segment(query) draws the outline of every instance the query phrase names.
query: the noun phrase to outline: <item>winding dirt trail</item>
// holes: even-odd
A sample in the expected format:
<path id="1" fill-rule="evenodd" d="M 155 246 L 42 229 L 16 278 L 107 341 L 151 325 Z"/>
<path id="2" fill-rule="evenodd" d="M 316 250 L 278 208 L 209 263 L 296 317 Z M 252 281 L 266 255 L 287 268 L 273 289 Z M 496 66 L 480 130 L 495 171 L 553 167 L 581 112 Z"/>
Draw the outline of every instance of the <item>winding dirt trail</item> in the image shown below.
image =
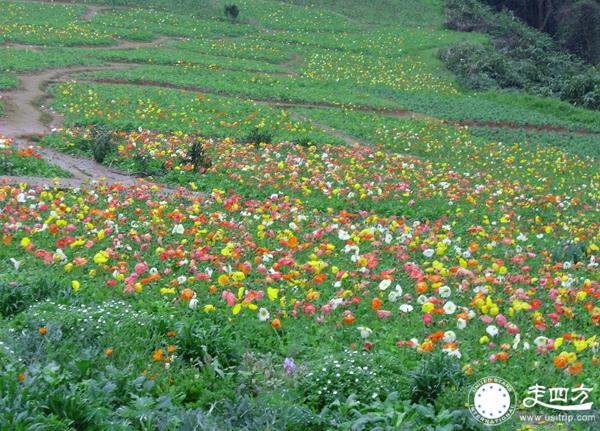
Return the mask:
<path id="1" fill-rule="evenodd" d="M 33 104 L 44 96 L 45 92 L 42 88 L 47 81 L 62 80 L 74 73 L 87 71 L 110 70 L 123 70 L 134 66 L 130 64 L 112 63 L 105 66 L 79 66 L 57 69 L 51 69 L 39 72 L 34 72 L 18 75 L 23 85 L 19 88 L 6 92 L 3 99 L 7 107 L 5 116 L 0 119 L 0 134 L 8 137 L 15 136 L 43 134 L 49 131 L 49 127 L 42 122 L 40 109 Z"/>
<path id="2" fill-rule="evenodd" d="M 127 186 L 153 185 L 152 183 L 105 166 L 90 159 L 77 157 L 48 148 L 39 146 L 33 138 L 52 131 L 52 129 L 61 127 L 62 122 L 59 116 L 46 110 L 45 113 L 51 117 L 51 124 L 46 124 L 42 117 L 42 107 L 35 106 L 47 95 L 43 88 L 48 81 L 66 81 L 73 73 L 107 70 L 123 70 L 136 66 L 131 63 L 110 63 L 102 66 L 76 66 L 25 73 L 18 76 L 22 83 L 21 87 L 4 93 L 3 98 L 7 108 L 4 117 L 0 118 L 0 135 L 15 138 L 14 144 L 17 149 L 32 147 L 49 163 L 57 166 L 71 174 L 73 178 L 47 178 L 28 176 L 0 176 L 0 184 L 18 184 L 25 183 L 31 186 L 67 188 L 81 188 L 96 182 L 107 184 L 121 184 Z M 164 36 L 150 42 L 123 41 L 114 48 L 120 49 L 129 49 L 156 46 L 174 38 Z M 156 185 L 162 194 L 206 197 L 204 193 L 187 191 L 172 188 L 162 185 Z M 86 14 L 89 20 L 102 8 L 94 8 L 93 12 Z"/>

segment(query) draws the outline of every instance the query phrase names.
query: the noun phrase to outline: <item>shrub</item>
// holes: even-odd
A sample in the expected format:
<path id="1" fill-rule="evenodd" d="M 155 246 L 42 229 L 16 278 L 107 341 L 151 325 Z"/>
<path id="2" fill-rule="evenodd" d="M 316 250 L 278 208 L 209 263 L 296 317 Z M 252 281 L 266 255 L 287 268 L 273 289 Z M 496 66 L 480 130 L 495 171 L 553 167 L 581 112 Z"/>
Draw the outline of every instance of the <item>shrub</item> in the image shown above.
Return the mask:
<path id="1" fill-rule="evenodd" d="M 300 138 L 296 143 L 301 146 L 307 148 L 314 144 L 313 143 L 310 138 L 306 137 L 302 137 L 304 138 Z"/>
<path id="2" fill-rule="evenodd" d="M 384 366 L 382 359 L 377 354 L 365 351 L 357 351 L 345 350 L 340 354 L 332 355 L 319 360 L 312 364 L 307 373 L 302 377 L 299 385 L 308 404 L 318 409 L 322 408 L 336 400 L 343 400 L 353 395 L 358 402 L 367 403 L 380 398 L 385 398 L 390 393 L 396 390 L 401 377 L 397 370 Z"/>
<path id="3" fill-rule="evenodd" d="M 388 431 L 399 430 L 431 430 L 468 431 L 483 430 L 482 426 L 477 423 L 468 410 L 462 408 L 451 411 L 447 410 L 435 411 L 434 407 L 417 404 L 412 404 L 407 400 L 402 400 L 398 393 L 392 393 L 383 401 L 378 400 L 365 405 L 357 401 L 355 397 L 350 397 L 346 400 L 333 403 L 322 413 L 334 429 L 359 431 L 374 430 Z"/>
<path id="4" fill-rule="evenodd" d="M 421 361 L 417 368 L 409 373 L 410 379 L 410 397 L 412 402 L 432 404 L 447 386 L 461 386 L 464 382 L 465 375 L 462 371 L 458 361 L 442 353 L 437 353 Z"/>
<path id="5" fill-rule="evenodd" d="M 221 371 L 221 367 L 229 367 L 239 364 L 240 358 L 240 350 L 236 344 L 230 329 L 224 329 L 227 327 L 217 322 L 212 322 L 209 320 L 195 320 L 182 322 L 176 327 L 177 337 L 178 354 L 184 359 L 196 366 L 201 367 L 209 365 L 219 372 Z"/>
<path id="6" fill-rule="evenodd" d="M 520 89 L 534 95 L 557 97 L 576 105 L 594 109 L 600 109 L 600 74 L 597 70 L 586 65 L 579 59 L 572 55 L 561 51 L 555 42 L 547 35 L 526 25 L 508 12 L 495 12 L 475 0 L 446 0 L 446 26 L 453 29 L 482 31 L 491 35 L 491 45 L 467 43 L 459 43 L 440 51 L 441 58 L 448 68 L 455 74 L 462 85 L 477 90 L 496 88 L 507 88 Z"/>
<path id="7" fill-rule="evenodd" d="M 28 284 L 0 281 L 0 316 L 5 317 L 10 317 L 24 310 L 32 304 L 45 298 L 64 294 L 57 284 L 46 279 L 41 279 Z"/>
<path id="8" fill-rule="evenodd" d="M 272 143 L 273 137 L 272 133 L 268 130 L 263 128 L 255 127 L 248 133 L 244 139 L 245 142 L 257 146 L 261 144 L 268 144 Z"/>
<path id="9" fill-rule="evenodd" d="M 113 131 L 105 125 L 95 125 L 91 128 L 89 144 L 95 161 L 102 164 L 108 155 L 114 151 L 113 141 Z"/>
<path id="10" fill-rule="evenodd" d="M 202 140 L 198 138 L 199 139 L 195 139 L 190 148 L 189 158 L 189 162 L 192 163 L 195 172 L 204 171 L 212 166 L 212 162 L 210 158 L 207 154 L 203 144 Z"/>
<path id="11" fill-rule="evenodd" d="M 233 4 L 226 4 L 224 8 L 224 12 L 226 17 L 233 20 L 237 19 L 238 16 L 240 11 L 237 5 Z"/>
<path id="12" fill-rule="evenodd" d="M 163 162 L 154 158 L 148 154 L 144 154 L 138 153 L 132 158 L 133 164 L 133 171 L 135 175 L 142 177 L 148 177 L 159 176 L 163 175 L 166 171 Z"/>
<path id="13" fill-rule="evenodd" d="M 571 79 L 567 80 L 561 91 L 561 99 L 565 100 L 575 105 L 579 105 L 591 109 L 600 110 L 600 73 L 589 71 L 586 73 L 573 76 Z"/>

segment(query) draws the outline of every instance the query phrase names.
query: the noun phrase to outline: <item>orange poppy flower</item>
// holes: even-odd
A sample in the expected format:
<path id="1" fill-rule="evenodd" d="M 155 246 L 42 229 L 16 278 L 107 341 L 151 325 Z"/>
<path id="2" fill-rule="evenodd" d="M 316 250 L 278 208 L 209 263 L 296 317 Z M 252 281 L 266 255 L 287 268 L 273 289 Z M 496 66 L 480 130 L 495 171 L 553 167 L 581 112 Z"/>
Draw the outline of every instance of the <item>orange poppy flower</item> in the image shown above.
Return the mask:
<path id="1" fill-rule="evenodd" d="M 276 318 L 271 321 L 271 326 L 275 329 L 280 329 L 282 326 L 282 324 L 280 320 Z"/>
<path id="2" fill-rule="evenodd" d="M 502 361 L 508 361 L 509 357 L 509 354 L 506 352 L 498 352 L 500 353 L 496 354 L 496 359 Z"/>
<path id="3" fill-rule="evenodd" d="M 423 282 L 418 282 L 415 287 L 416 291 L 421 294 L 425 293 L 428 289 L 428 287 L 427 283 Z"/>
<path id="4" fill-rule="evenodd" d="M 373 298 L 371 302 L 371 308 L 376 311 L 380 309 L 382 305 L 382 302 L 380 298 Z"/>
<path id="5" fill-rule="evenodd" d="M 152 357 L 154 361 L 158 362 L 162 360 L 164 353 L 165 352 L 161 349 L 159 349 L 154 351 Z"/>
<path id="6" fill-rule="evenodd" d="M 190 300 L 194 297 L 195 293 L 192 289 L 188 288 L 185 288 L 181 293 L 180 298 L 185 301 L 189 301 Z"/>
<path id="7" fill-rule="evenodd" d="M 581 362 L 576 362 L 567 369 L 569 370 L 567 370 L 570 375 L 575 375 L 580 374 L 583 370 L 583 363 Z"/>

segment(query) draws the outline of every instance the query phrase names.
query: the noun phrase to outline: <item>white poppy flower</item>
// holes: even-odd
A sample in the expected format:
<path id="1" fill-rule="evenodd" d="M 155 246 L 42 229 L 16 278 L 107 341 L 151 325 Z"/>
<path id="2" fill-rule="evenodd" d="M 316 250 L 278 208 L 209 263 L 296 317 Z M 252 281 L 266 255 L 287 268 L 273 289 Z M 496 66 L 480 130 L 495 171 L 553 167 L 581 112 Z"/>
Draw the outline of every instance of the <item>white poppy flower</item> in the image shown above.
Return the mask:
<path id="1" fill-rule="evenodd" d="M 401 305 L 400 305 L 399 309 L 401 312 L 408 313 L 412 311 L 413 311 L 413 306 L 409 304 L 403 304 Z"/>
<path id="2" fill-rule="evenodd" d="M 182 224 L 178 224 L 174 226 L 172 230 L 172 234 L 183 234 L 185 230 Z"/>
<path id="3" fill-rule="evenodd" d="M 456 334 L 454 331 L 447 331 L 444 333 L 443 340 L 444 342 L 449 343 L 453 342 L 457 339 Z"/>
<path id="4" fill-rule="evenodd" d="M 379 289 L 383 291 L 385 291 L 391 285 L 392 281 L 388 279 L 383 279 L 379 284 Z"/>
<path id="5" fill-rule="evenodd" d="M 446 315 L 447 314 L 454 314 L 456 311 L 457 307 L 455 303 L 451 301 L 449 301 L 444 304 L 443 309 Z"/>
<path id="6" fill-rule="evenodd" d="M 258 319 L 261 321 L 265 321 L 269 319 L 270 315 L 269 311 L 265 308 L 260 308 L 258 314 Z"/>
<path id="7" fill-rule="evenodd" d="M 373 332 L 371 328 L 360 326 L 356 329 L 358 329 L 360 333 L 362 338 L 368 338 L 372 333 Z"/>
<path id="8" fill-rule="evenodd" d="M 446 285 L 439 287 L 439 293 L 440 297 L 445 298 L 446 298 L 450 297 L 452 292 L 450 287 Z"/>
<path id="9" fill-rule="evenodd" d="M 491 336 L 492 337 L 496 337 L 494 336 L 498 335 L 499 331 L 497 327 L 493 325 L 489 325 L 486 329 L 487 334 Z"/>

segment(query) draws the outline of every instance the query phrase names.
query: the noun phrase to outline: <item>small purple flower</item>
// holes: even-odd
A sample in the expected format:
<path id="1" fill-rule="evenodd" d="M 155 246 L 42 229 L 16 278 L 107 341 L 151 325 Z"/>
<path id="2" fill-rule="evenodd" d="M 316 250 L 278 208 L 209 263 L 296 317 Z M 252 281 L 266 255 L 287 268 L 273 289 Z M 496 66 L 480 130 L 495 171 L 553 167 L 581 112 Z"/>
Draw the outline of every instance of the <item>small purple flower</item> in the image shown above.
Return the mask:
<path id="1" fill-rule="evenodd" d="M 288 376 L 290 376 L 294 373 L 296 369 L 296 365 L 293 359 L 288 357 L 286 357 L 283 363 L 283 367 L 285 372 Z"/>

